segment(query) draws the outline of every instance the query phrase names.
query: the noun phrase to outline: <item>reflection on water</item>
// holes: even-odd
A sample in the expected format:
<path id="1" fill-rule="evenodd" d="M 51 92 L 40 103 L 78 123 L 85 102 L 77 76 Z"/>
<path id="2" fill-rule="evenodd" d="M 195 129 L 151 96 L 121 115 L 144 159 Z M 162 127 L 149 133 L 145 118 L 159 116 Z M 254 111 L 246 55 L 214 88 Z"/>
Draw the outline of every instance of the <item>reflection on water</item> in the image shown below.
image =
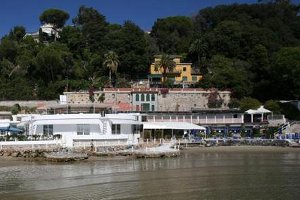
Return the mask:
<path id="1" fill-rule="evenodd" d="M 103 160 L 62 164 L 36 163 L 25 162 L 25 164 L 0 168 L 0 199 L 298 199 L 300 194 L 300 182 L 299 175 L 300 157 L 298 151 L 288 152 L 261 153 L 257 152 L 204 152 L 200 150 L 196 151 L 184 152 L 179 158 L 150 159 Z"/>

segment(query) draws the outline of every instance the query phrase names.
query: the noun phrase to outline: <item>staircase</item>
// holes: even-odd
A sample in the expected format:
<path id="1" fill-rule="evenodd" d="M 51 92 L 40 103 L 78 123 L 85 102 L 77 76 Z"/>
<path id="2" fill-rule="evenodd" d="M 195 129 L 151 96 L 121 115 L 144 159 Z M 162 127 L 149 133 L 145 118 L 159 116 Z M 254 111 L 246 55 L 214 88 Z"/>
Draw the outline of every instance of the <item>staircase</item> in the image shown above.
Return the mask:
<path id="1" fill-rule="evenodd" d="M 278 131 L 274 134 L 284 134 L 289 132 L 290 127 L 290 123 L 288 122 L 285 123 L 279 126 Z"/>
<path id="2" fill-rule="evenodd" d="M 300 133 L 300 121 L 294 121 L 291 123 L 290 124 L 289 132 L 292 133 Z"/>

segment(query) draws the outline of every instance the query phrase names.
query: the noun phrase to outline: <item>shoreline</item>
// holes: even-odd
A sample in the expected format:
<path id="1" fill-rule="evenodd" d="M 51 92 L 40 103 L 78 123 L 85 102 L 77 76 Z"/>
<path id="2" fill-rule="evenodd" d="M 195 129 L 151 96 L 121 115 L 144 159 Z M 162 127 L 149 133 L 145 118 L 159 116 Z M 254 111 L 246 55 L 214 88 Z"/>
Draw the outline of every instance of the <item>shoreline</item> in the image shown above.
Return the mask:
<path id="1" fill-rule="evenodd" d="M 186 147 L 178 152 L 199 153 L 248 153 L 246 152 L 253 153 L 272 153 L 276 152 L 279 153 L 300 152 L 300 148 L 285 147 L 275 146 L 255 146 L 242 145 L 238 146 L 218 146 L 204 147 L 202 146 Z M 116 161 L 130 159 L 139 159 L 138 157 L 130 155 L 124 156 L 120 154 L 113 155 L 107 156 L 100 156 L 96 154 L 91 153 L 87 159 L 75 161 L 57 162 L 48 160 L 44 158 L 39 157 L 33 158 L 15 157 L 11 156 L 0 156 L 0 167 L 5 167 L 29 163 L 34 162 L 38 162 L 50 164 L 58 164 L 67 163 L 71 164 L 79 162 L 85 162 L 108 161 L 112 161 L 112 160 Z M 154 157 L 160 159 L 161 159 L 166 157 Z M 153 157 L 148 157 L 151 158 Z"/>
<path id="2" fill-rule="evenodd" d="M 263 152 L 261 153 L 270 152 L 300 152 L 300 148 L 287 147 L 275 146 L 258 146 L 244 145 L 240 145 L 238 146 L 218 146 L 204 147 L 198 146 L 200 147 L 190 147 L 184 148 L 184 151 L 193 152 L 191 151 L 204 152 L 221 152 L 219 153 L 226 152 Z"/>

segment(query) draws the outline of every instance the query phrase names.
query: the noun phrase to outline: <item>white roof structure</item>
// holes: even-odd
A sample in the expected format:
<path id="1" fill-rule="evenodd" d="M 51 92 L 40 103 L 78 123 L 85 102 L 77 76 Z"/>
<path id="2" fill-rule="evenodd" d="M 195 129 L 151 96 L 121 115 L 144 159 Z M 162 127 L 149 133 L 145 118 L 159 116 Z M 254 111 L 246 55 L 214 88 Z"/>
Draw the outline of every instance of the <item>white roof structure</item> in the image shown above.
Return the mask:
<path id="1" fill-rule="evenodd" d="M 201 126 L 190 123 L 184 122 L 143 122 L 143 128 L 146 129 L 163 129 L 180 130 L 206 130 L 206 128 Z"/>
<path id="2" fill-rule="evenodd" d="M 32 122 L 36 125 L 51 124 L 99 124 L 100 120 L 108 120 L 113 124 L 124 124 L 139 125 L 142 123 L 138 120 L 137 116 L 140 114 L 110 114 L 103 117 L 99 114 L 84 114 L 80 113 L 82 114 L 68 114 L 46 115 L 38 115 L 26 116 L 22 118 L 21 123 L 18 124 L 18 128 L 26 125 L 24 124 Z"/>
<path id="3" fill-rule="evenodd" d="M 271 113 L 271 111 L 266 109 L 262 106 L 259 107 L 259 108 L 255 110 L 251 109 L 247 110 L 246 113 L 249 114 L 260 114 Z"/>

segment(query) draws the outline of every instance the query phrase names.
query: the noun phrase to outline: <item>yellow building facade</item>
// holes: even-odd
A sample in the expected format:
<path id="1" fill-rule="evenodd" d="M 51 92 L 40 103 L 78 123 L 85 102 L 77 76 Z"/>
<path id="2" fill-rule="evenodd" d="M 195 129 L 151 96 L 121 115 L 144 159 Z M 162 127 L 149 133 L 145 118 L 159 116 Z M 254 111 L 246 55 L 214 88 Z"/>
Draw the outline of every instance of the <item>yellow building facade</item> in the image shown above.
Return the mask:
<path id="1" fill-rule="evenodd" d="M 167 80 L 171 80 L 174 81 L 174 84 L 192 84 L 196 83 L 202 79 L 202 75 L 199 73 L 194 72 L 192 68 L 192 63 L 181 63 L 181 57 L 179 56 L 174 56 L 173 61 L 174 61 L 176 65 L 172 71 L 167 71 Z M 155 69 L 155 63 L 159 62 L 161 58 L 159 57 L 161 56 L 155 56 L 154 62 L 151 64 L 150 69 L 150 76 L 149 74 L 150 81 L 159 81 L 161 82 L 163 78 L 162 77 L 163 70 L 162 68 L 157 71 Z"/>

